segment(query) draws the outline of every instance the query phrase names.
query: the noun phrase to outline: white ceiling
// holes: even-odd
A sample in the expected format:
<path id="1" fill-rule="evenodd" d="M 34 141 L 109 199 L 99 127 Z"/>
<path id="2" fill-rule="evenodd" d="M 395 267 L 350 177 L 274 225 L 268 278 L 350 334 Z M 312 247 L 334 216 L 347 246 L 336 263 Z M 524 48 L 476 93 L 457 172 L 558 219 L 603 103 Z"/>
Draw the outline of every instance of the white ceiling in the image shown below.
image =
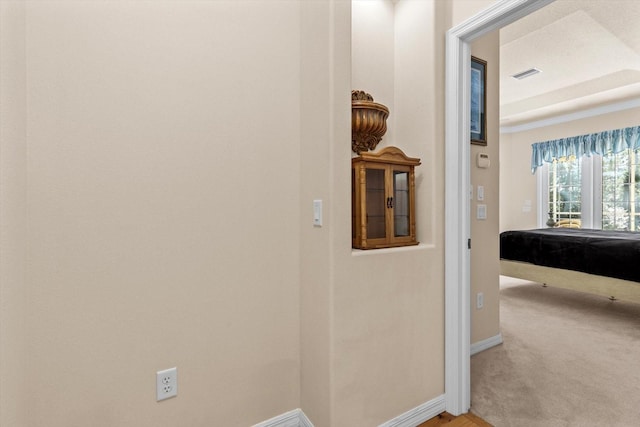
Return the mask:
<path id="1" fill-rule="evenodd" d="M 500 90 L 501 126 L 510 126 L 608 104 L 640 98 L 640 0 L 557 0 L 548 6 L 500 30 Z M 512 75 L 534 67 L 540 69 L 542 73 L 520 80 L 513 79 Z"/>

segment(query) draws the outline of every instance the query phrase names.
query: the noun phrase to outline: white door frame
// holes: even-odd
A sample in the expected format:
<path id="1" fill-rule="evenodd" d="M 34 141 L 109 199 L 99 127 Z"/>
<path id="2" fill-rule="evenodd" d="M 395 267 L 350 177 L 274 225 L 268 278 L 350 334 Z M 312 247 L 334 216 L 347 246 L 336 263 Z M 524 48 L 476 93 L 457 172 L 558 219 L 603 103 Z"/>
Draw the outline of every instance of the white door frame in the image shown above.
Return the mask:
<path id="1" fill-rule="evenodd" d="M 470 126 L 469 115 L 470 95 L 470 44 L 474 39 L 511 23 L 554 1 L 550 0 L 502 0 L 447 32 L 446 37 L 445 136 L 445 388 L 446 410 L 454 415 L 468 412 L 470 404 L 470 253 L 468 246 L 470 235 L 470 212 L 469 201 L 470 175 Z"/>

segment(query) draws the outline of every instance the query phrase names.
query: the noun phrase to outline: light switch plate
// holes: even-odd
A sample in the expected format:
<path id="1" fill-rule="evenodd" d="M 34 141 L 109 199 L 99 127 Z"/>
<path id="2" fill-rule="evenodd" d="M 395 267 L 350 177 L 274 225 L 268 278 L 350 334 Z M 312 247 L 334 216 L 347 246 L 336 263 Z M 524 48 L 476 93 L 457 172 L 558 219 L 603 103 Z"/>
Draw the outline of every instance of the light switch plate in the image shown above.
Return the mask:
<path id="1" fill-rule="evenodd" d="M 317 227 L 321 227 L 323 222 L 322 219 L 322 211 L 323 209 L 322 204 L 322 200 L 314 200 L 313 203 L 313 225 Z"/>
<path id="2" fill-rule="evenodd" d="M 478 204 L 477 207 L 477 219 L 482 220 L 486 220 L 487 218 L 487 205 L 483 204 Z"/>
<path id="3" fill-rule="evenodd" d="M 482 292 L 478 292 L 480 293 L 477 293 L 476 306 L 477 309 L 482 309 L 484 304 L 484 297 Z"/>

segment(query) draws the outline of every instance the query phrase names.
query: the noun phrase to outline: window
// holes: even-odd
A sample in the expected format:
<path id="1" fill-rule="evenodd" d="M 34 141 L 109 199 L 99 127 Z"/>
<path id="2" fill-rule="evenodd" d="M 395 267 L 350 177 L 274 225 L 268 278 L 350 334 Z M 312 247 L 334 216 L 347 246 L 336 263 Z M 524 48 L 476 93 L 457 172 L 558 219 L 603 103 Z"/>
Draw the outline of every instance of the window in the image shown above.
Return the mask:
<path id="1" fill-rule="evenodd" d="M 617 154 L 608 154 L 602 158 L 602 229 L 640 231 L 640 171 L 638 165 L 640 156 L 640 152 L 627 149 Z"/>
<path id="2" fill-rule="evenodd" d="M 577 221 L 584 228 L 598 228 L 616 230 L 640 231 L 640 150 L 626 149 L 616 154 L 612 153 L 602 156 L 583 157 L 578 159 L 574 156 L 557 160 L 543 166 L 539 186 L 542 205 L 546 211 L 540 211 L 539 226 L 566 220 Z"/>
<path id="3" fill-rule="evenodd" d="M 581 219 L 581 191 L 582 185 L 581 162 L 574 156 L 570 156 L 572 157 L 555 160 L 548 166 L 548 216 L 556 223 L 563 219 Z"/>

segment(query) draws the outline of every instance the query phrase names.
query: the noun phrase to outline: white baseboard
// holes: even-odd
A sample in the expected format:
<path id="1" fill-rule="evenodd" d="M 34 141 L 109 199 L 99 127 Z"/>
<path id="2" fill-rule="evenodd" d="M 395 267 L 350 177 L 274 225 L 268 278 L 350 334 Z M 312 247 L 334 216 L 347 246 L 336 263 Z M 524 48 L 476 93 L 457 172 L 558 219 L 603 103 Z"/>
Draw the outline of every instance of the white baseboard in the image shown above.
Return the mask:
<path id="1" fill-rule="evenodd" d="M 472 344 L 470 348 L 470 354 L 473 355 L 503 343 L 503 339 L 501 333 L 499 334 Z"/>
<path id="2" fill-rule="evenodd" d="M 403 414 L 398 416 L 395 418 L 380 425 L 379 427 L 414 427 L 436 416 L 445 411 L 445 395 L 440 396 L 422 404 L 415 408 L 408 411 Z"/>
<path id="3" fill-rule="evenodd" d="M 314 426 L 310 420 L 307 417 L 301 409 L 300 412 L 300 422 L 299 426 L 302 427 L 314 427 Z"/>
<path id="4" fill-rule="evenodd" d="M 436 416 L 445 411 L 445 396 L 441 395 L 410 410 L 380 425 L 379 427 L 414 427 Z M 293 410 L 257 424 L 251 427 L 315 427 L 300 408 Z"/>
<path id="5" fill-rule="evenodd" d="M 314 427 L 310 420 L 306 416 L 301 409 L 296 409 L 280 415 L 270 419 L 254 425 L 253 427 Z"/>

